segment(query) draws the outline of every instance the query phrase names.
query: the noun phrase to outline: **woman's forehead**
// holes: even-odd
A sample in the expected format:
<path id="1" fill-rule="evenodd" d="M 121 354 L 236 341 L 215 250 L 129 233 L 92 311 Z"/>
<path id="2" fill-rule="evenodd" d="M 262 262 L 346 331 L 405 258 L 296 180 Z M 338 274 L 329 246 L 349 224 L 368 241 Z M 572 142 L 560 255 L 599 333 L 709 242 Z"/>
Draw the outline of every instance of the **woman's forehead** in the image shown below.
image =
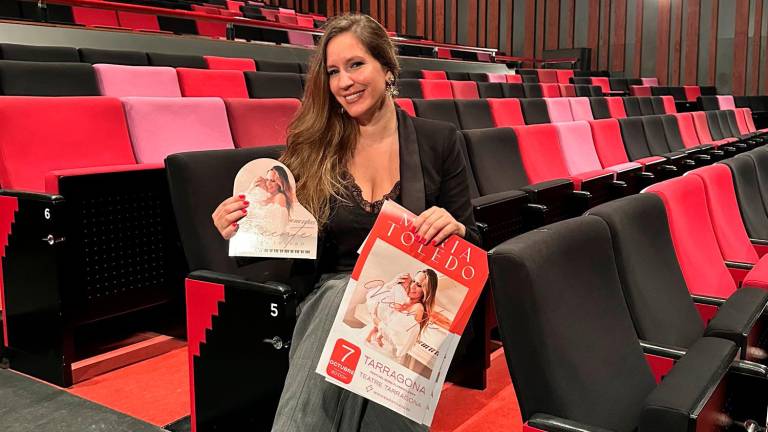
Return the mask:
<path id="1" fill-rule="evenodd" d="M 352 57 L 358 57 L 363 56 L 370 57 L 370 54 L 358 37 L 353 33 L 348 31 L 336 36 L 329 41 L 326 47 L 326 61 L 329 65 L 337 63 L 342 64 Z"/>

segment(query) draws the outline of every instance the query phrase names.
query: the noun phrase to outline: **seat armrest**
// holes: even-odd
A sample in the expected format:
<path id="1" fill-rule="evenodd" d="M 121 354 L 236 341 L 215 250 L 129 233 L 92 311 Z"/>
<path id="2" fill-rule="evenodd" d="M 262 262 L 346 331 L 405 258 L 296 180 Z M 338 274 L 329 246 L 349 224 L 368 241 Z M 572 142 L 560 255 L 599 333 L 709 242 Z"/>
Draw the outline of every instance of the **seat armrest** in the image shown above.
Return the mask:
<path id="1" fill-rule="evenodd" d="M 768 254 L 768 240 L 758 239 L 750 239 L 750 241 L 759 257 L 763 257 L 764 255 Z"/>
<path id="2" fill-rule="evenodd" d="M 531 202 L 545 204 L 551 200 L 561 200 L 565 196 L 571 193 L 574 189 L 574 185 L 572 181 L 568 179 L 555 179 L 524 186 L 519 189 L 525 192 L 531 197 Z"/>
<path id="3" fill-rule="evenodd" d="M 696 303 L 719 307 L 726 302 L 723 298 L 719 298 L 700 295 L 692 294 L 691 295 L 692 300 Z"/>
<path id="4" fill-rule="evenodd" d="M 536 428 L 542 431 L 551 432 L 611 432 L 611 430 L 599 427 L 584 424 L 576 421 L 570 420 L 547 414 L 542 414 L 536 413 L 528 420 L 527 425 L 531 427 Z"/>
<path id="5" fill-rule="evenodd" d="M 676 360 L 680 359 L 681 357 L 685 355 L 685 350 L 670 346 L 657 343 L 652 343 L 641 339 L 640 343 L 643 351 L 647 355 L 654 355 L 671 359 Z"/>
<path id="6" fill-rule="evenodd" d="M 56 170 L 48 172 L 45 177 L 45 187 L 47 193 L 59 193 L 59 182 L 61 178 L 66 177 L 94 175 L 100 174 L 119 173 L 135 171 L 154 170 L 160 170 L 164 169 L 164 164 L 160 163 L 155 163 L 151 164 L 141 164 L 115 165 L 91 167 L 68 169 Z"/>
<path id="7" fill-rule="evenodd" d="M 678 362 L 647 398 L 640 417 L 639 432 L 662 431 L 688 431 L 706 407 L 710 398 L 717 389 L 730 367 L 737 354 L 737 347 L 733 342 L 720 339 L 705 337 L 696 342 Z"/>
<path id="8" fill-rule="evenodd" d="M 742 348 L 746 348 L 747 338 L 755 324 L 763 313 L 768 302 L 768 291 L 756 288 L 745 287 L 738 290 L 720 306 L 716 315 L 709 323 L 704 335 L 731 340 Z"/>
<path id="9" fill-rule="evenodd" d="M 292 300 L 295 294 L 293 289 L 289 286 L 285 284 L 277 282 L 255 282 L 247 280 L 241 276 L 205 270 L 198 270 L 190 273 L 186 278 L 206 282 L 216 283 L 234 287 L 247 289 L 257 294 L 281 298 L 287 301 Z"/>

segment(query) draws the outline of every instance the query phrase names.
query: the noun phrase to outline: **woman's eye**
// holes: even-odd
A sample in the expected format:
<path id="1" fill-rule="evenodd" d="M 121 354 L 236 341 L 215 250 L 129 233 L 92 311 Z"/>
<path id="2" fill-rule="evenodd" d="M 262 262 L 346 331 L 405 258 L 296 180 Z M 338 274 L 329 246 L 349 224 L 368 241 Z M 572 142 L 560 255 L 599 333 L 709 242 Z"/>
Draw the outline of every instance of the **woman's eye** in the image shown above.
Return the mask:
<path id="1" fill-rule="evenodd" d="M 331 70 L 327 71 L 328 75 L 331 76 L 337 73 L 337 70 Z"/>
<path id="2" fill-rule="evenodd" d="M 353 64 L 352 62 L 352 67 L 355 68 L 362 66 L 364 64 L 361 62 L 354 62 Z"/>

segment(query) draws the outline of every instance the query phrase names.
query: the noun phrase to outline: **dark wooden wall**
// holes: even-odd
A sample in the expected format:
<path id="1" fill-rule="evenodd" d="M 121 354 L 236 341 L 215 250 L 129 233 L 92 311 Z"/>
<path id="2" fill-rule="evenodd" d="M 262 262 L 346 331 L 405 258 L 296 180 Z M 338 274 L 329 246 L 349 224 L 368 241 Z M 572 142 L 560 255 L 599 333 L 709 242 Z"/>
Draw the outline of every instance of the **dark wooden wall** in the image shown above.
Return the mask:
<path id="1" fill-rule="evenodd" d="M 657 77 L 662 84 L 677 85 L 692 84 L 717 85 L 719 89 L 738 95 L 765 93 L 768 80 L 768 0 L 300 0 L 288 0 L 300 9 L 304 7 L 332 15 L 348 11 L 358 11 L 369 13 L 391 31 L 421 36 L 441 42 L 494 48 L 515 56 L 538 57 L 544 49 L 580 47 L 592 47 L 592 68 L 622 72 L 629 77 Z"/>

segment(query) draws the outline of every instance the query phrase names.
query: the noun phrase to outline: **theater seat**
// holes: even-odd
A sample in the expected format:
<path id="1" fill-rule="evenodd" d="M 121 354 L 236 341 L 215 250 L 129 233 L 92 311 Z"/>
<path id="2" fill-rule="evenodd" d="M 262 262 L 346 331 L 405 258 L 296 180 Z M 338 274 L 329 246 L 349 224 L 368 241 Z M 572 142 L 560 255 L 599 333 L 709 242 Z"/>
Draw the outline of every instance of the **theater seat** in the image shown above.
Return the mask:
<path id="1" fill-rule="evenodd" d="M 450 81 L 443 79 L 444 80 L 436 79 L 422 79 L 420 82 L 422 94 L 424 99 L 453 99 L 454 97 Z"/>
<path id="2" fill-rule="evenodd" d="M 511 74 L 506 74 L 506 81 L 507 83 L 518 84 L 522 84 L 523 80 L 521 75 Z"/>
<path id="3" fill-rule="evenodd" d="M 3 43 L 0 47 L 1 58 L 5 60 L 45 62 L 79 62 L 80 58 L 76 48 L 69 47 L 47 46 L 24 45 Z"/>
<path id="4" fill-rule="evenodd" d="M 149 66 L 149 61 L 145 52 L 139 51 L 129 51 L 113 50 L 86 48 L 78 48 L 81 61 L 85 63 L 96 64 L 102 63 L 107 64 L 135 66 Z"/>
<path id="5" fill-rule="evenodd" d="M 260 60 L 256 60 L 257 66 L 257 70 L 263 72 L 272 72 L 295 73 L 297 74 L 302 73 L 298 63 L 294 62 L 284 62 L 276 61 Z"/>
<path id="6" fill-rule="evenodd" d="M 512 83 L 502 83 L 500 85 L 502 92 L 502 97 L 509 98 L 524 98 L 528 97 L 525 92 L 524 84 Z M 535 85 L 538 86 L 538 84 Z"/>
<path id="7" fill-rule="evenodd" d="M 502 87 L 502 83 L 492 82 L 478 82 L 477 85 L 480 98 L 501 98 L 505 97 L 503 91 Z"/>
<path id="8" fill-rule="evenodd" d="M 148 52 L 147 54 L 151 66 L 164 66 L 178 68 L 186 68 L 207 69 L 207 65 L 202 56 L 192 55 L 174 54 L 158 53 Z"/>
<path id="9" fill-rule="evenodd" d="M 2 60 L 0 64 L 0 94 L 4 95 L 35 96 L 96 96 L 100 94 L 94 70 L 90 64 L 72 63 L 40 62 Z"/>
<path id="10" fill-rule="evenodd" d="M 594 119 L 602 119 L 611 118 L 611 114 L 609 108 L 606 98 L 602 97 L 591 97 L 588 98 L 590 105 L 591 111 L 593 115 Z M 622 108 L 623 110 L 623 103 Z"/>
<path id="11" fill-rule="evenodd" d="M 422 70 L 422 77 L 423 79 L 432 80 L 446 80 L 448 79 L 446 75 L 445 71 L 435 70 Z"/>
<path id="12" fill-rule="evenodd" d="M 544 98 L 549 119 L 551 123 L 570 122 L 574 120 L 571 110 L 569 100 L 565 98 Z"/>
<path id="13" fill-rule="evenodd" d="M 285 145 L 288 127 L 301 105 L 298 99 L 285 98 L 281 99 L 224 99 L 228 118 L 235 146 L 239 148 L 250 147 L 258 147 L 276 145 Z"/>
<path id="14" fill-rule="evenodd" d="M 570 84 L 570 78 L 573 77 L 573 70 L 556 70 L 557 82 L 561 84 Z"/>
<path id="15" fill-rule="evenodd" d="M 216 70 L 203 70 L 187 68 L 177 68 L 177 72 L 182 95 L 186 97 L 211 97 L 234 98 L 248 98 L 248 91 L 242 71 Z"/>
<path id="16" fill-rule="evenodd" d="M 560 94 L 561 97 L 577 97 L 574 85 L 570 84 L 559 84 Z"/>
<path id="17" fill-rule="evenodd" d="M 220 98 L 140 98 L 128 97 L 121 100 L 125 108 L 126 117 L 131 136 L 134 152 L 139 163 L 162 163 L 168 155 L 179 152 L 234 148 L 224 103 Z"/>
<path id="18" fill-rule="evenodd" d="M 519 99 L 526 124 L 530 125 L 535 124 L 551 123 L 546 102 L 544 98 L 532 98 L 528 99 Z"/>
<path id="19" fill-rule="evenodd" d="M 487 99 L 495 127 L 511 127 L 525 124 L 525 121 L 519 99 Z"/>
<path id="20" fill-rule="evenodd" d="M 256 71 L 256 64 L 254 60 L 250 58 L 235 58 L 229 57 L 207 56 L 204 56 L 208 69 L 219 70 Z"/>
<path id="21" fill-rule="evenodd" d="M 72 7 L 72 12 L 75 24 L 93 27 L 112 27 L 117 28 L 119 27 L 119 23 L 116 12 L 112 10 L 82 7 Z"/>
<path id="22" fill-rule="evenodd" d="M 574 120 L 583 120 L 585 121 L 594 119 L 589 99 L 585 97 L 574 97 L 569 99 L 570 107 Z"/>
<path id="23" fill-rule="evenodd" d="M 120 23 L 120 27 L 141 31 L 161 32 L 157 16 L 145 13 L 138 13 L 123 11 L 117 11 L 119 24 Z"/>
<path id="24" fill-rule="evenodd" d="M 172 68 L 165 67 L 127 66 L 104 64 L 93 65 L 97 77 L 100 93 L 105 96 L 121 97 L 128 96 L 167 97 L 182 97 L 176 71 Z"/>
<path id="25" fill-rule="evenodd" d="M 524 93 L 524 97 L 529 98 L 541 98 L 545 97 L 542 88 L 540 84 L 536 83 L 523 83 L 522 86 Z M 505 97 L 511 97 L 506 95 L 505 95 Z"/>
<path id="26" fill-rule="evenodd" d="M 453 99 L 420 100 L 416 98 L 413 102 L 417 116 L 419 117 L 446 122 L 455 125 L 458 130 L 461 126 Z"/>
<path id="27" fill-rule="evenodd" d="M 452 92 L 455 99 L 479 99 L 478 89 L 476 83 L 472 81 L 454 81 L 450 81 L 450 83 Z"/>
<path id="28" fill-rule="evenodd" d="M 691 102 L 696 101 L 699 96 L 701 96 L 701 91 L 699 87 L 700 86 L 683 86 L 684 92 L 685 92 L 686 100 Z"/>
<path id="29" fill-rule="evenodd" d="M 303 96 L 303 89 L 300 76 L 292 73 L 255 72 L 249 71 L 244 73 L 248 89 L 251 98 L 292 98 L 301 99 Z"/>
<path id="30" fill-rule="evenodd" d="M 613 118 L 619 119 L 628 117 L 628 114 L 625 108 L 623 100 L 627 98 L 613 97 L 606 97 L 605 99 L 609 109 L 610 117 Z"/>
<path id="31" fill-rule="evenodd" d="M 455 100 L 455 107 L 460 123 L 459 129 L 464 130 L 492 128 L 495 126 L 488 100 L 481 99 L 479 100 Z"/>
<path id="32" fill-rule="evenodd" d="M 764 240 L 768 239 L 768 216 L 764 202 L 757 170 L 753 159 L 743 155 L 737 156 L 723 160 L 722 163 L 728 166 L 731 171 L 741 215 L 745 228 L 750 238 Z"/>
<path id="33" fill-rule="evenodd" d="M 398 107 L 403 110 L 411 116 L 416 117 L 415 108 L 412 100 L 408 98 L 396 98 L 395 101 Z"/>

